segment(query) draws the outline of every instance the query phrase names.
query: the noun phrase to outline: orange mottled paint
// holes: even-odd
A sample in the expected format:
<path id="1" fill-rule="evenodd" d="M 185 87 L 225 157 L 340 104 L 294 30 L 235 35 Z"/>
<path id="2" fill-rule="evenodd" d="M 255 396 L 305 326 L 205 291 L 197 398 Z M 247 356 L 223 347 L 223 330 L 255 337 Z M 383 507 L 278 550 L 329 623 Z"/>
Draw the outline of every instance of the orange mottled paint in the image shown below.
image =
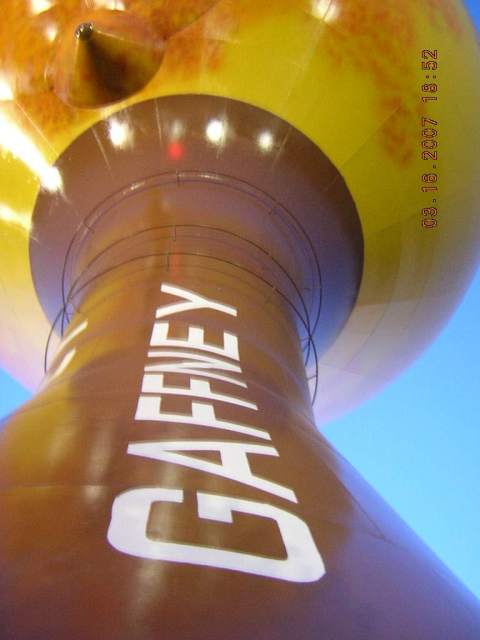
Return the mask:
<path id="1" fill-rule="evenodd" d="M 130 10 L 137 15 L 144 18 L 155 30 L 165 38 L 168 38 L 196 21 L 208 12 L 215 5 L 219 0 L 162 0 L 164 1 L 127 0 L 125 3 L 126 9 Z"/>
<path id="2" fill-rule="evenodd" d="M 380 128 L 386 134 L 381 136 L 382 144 L 390 157 L 402 165 L 407 165 L 413 159 L 418 140 L 418 117 L 427 113 L 426 105 L 420 101 L 420 89 L 417 72 L 419 67 L 421 50 L 428 47 L 430 43 L 421 42 L 416 25 L 419 12 L 426 12 L 427 18 L 439 28 L 447 29 L 456 38 L 463 32 L 458 3 L 453 0 L 426 0 L 425 5 L 419 5 L 418 0 L 402 0 L 400 9 L 398 0 L 343 0 L 338 4 L 339 10 L 338 17 L 330 26 L 321 45 L 340 68 L 344 65 L 353 66 L 375 85 Z M 406 53 L 414 52 L 413 56 Z"/>
<path id="3" fill-rule="evenodd" d="M 402 165 L 411 160 L 418 133 L 419 95 L 415 58 L 405 55 L 406 51 L 419 50 L 429 45 L 419 41 L 416 22 L 420 11 L 438 28 L 447 30 L 455 37 L 461 37 L 462 29 L 459 3 L 454 0 L 404 0 L 397 0 L 337 0 L 338 14 L 334 22 L 328 23 L 318 44 L 318 55 L 327 55 L 340 72 L 344 66 L 354 67 L 375 89 L 379 120 L 388 131 L 383 143 L 387 153 Z M 183 77 L 196 76 L 204 69 L 214 70 L 222 63 L 224 48 L 234 42 L 235 33 L 253 23 L 293 10 L 300 11 L 306 20 L 312 20 L 312 0 L 219 0 L 122 0 L 126 10 L 146 20 L 160 37 L 168 39 L 166 54 L 159 73 L 176 73 Z M 94 0 L 62 0 L 38 15 L 33 15 L 30 0 L 3 0 L 0 27 L 0 72 L 14 84 L 17 104 L 47 136 L 55 138 L 55 134 L 74 122 L 79 123 L 90 115 L 67 106 L 51 91 L 45 71 L 52 63 L 58 43 L 67 26 L 95 7 Z M 56 31 L 60 38 L 52 38 Z"/>
<path id="4" fill-rule="evenodd" d="M 64 0 L 53 2 L 51 8 L 36 14 L 32 10 L 32 0 L 3 0 L 2 5 L 2 20 L 0 24 L 0 74 L 12 87 L 17 106 L 17 116 L 20 121 L 33 123 L 32 137 L 36 138 L 39 130 L 54 140 L 56 134 L 72 124 L 90 120 L 90 113 L 67 106 L 54 94 L 52 84 L 49 80 L 49 71 L 53 64 L 63 34 L 70 36 L 68 29 L 92 16 L 92 11 L 103 2 L 96 5 L 94 0 Z M 169 37 L 194 23 L 216 3 L 212 0 L 123 0 L 126 11 L 146 20 L 161 38 Z M 185 59 L 192 57 L 188 47 L 184 45 Z"/>

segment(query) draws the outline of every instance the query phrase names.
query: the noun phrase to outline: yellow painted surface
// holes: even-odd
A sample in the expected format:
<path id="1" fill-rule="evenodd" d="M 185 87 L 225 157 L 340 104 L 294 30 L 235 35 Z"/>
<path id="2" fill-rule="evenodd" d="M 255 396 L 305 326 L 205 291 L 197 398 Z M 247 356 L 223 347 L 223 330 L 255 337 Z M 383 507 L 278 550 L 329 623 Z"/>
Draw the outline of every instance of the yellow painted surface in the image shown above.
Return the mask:
<path id="1" fill-rule="evenodd" d="M 304 132 L 326 153 L 344 177 L 359 210 L 365 241 L 365 268 L 358 303 L 343 335 L 322 358 L 321 368 L 324 392 L 319 399 L 319 420 L 371 393 L 430 340 L 454 307 L 476 263 L 479 235 L 476 216 L 480 202 L 478 166 L 480 95 L 480 54 L 475 32 L 460 2 L 449 0 L 267 0 L 181 0 L 66 1 L 3 0 L 0 30 L 0 301 L 1 365 L 23 382 L 33 387 L 40 379 L 44 344 L 49 327 L 37 300 L 30 271 L 28 248 L 29 218 L 40 186 L 61 192 L 60 179 L 47 168 L 78 135 L 94 123 L 129 104 L 157 96 L 184 93 L 214 94 L 248 102 L 273 112 Z M 45 70 L 51 67 L 61 40 L 71 37 L 71 27 L 99 8 L 124 10 L 144 19 L 168 43 L 163 63 L 149 86 L 129 100 L 101 110 L 78 110 L 63 104 L 53 92 Z M 421 192 L 423 173 L 438 174 L 438 226 L 434 229 L 421 228 L 422 208 L 432 206 L 432 195 Z M 438 167 L 422 159 L 422 115 L 437 120 Z M 437 50 L 438 71 L 421 70 L 423 49 Z M 436 82 L 439 90 L 434 94 L 421 91 L 425 82 Z M 424 103 L 421 96 L 436 95 L 437 101 Z"/>

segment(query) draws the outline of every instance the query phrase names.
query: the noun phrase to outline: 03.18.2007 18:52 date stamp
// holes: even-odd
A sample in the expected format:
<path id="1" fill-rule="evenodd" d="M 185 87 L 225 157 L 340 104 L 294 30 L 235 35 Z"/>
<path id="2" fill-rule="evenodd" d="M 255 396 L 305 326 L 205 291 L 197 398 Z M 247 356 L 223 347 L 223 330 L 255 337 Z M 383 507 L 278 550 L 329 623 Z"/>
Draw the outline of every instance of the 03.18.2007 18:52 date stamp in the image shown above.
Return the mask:
<path id="1" fill-rule="evenodd" d="M 432 201 L 422 208 L 422 214 L 421 225 L 427 229 L 432 229 L 438 227 L 438 209 L 437 202 L 439 186 L 438 182 L 437 163 L 439 159 L 438 127 L 439 122 L 435 119 L 421 115 L 421 134 L 422 160 L 431 164 L 422 177 L 421 191 Z M 421 63 L 426 82 L 422 86 L 422 102 L 434 106 L 438 100 L 438 93 L 437 72 L 439 64 L 438 59 L 438 50 L 423 50 Z"/>

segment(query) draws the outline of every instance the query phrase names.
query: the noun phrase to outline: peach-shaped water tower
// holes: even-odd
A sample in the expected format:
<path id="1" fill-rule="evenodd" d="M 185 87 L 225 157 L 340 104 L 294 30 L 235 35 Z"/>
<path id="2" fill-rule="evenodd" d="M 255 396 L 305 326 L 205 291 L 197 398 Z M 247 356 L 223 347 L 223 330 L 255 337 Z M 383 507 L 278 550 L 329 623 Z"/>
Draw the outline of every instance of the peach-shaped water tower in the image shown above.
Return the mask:
<path id="1" fill-rule="evenodd" d="M 478 605 L 320 435 L 316 427 L 368 397 L 413 360 L 438 331 L 457 304 L 476 265 L 479 244 L 477 171 L 480 55 L 476 35 L 463 7 L 455 0 L 218 0 L 3 0 L 0 30 L 0 181 L 1 365 L 37 395 L 5 423 L 0 439 L 1 640 L 291 639 L 314 640 L 473 640 L 480 637 Z"/>

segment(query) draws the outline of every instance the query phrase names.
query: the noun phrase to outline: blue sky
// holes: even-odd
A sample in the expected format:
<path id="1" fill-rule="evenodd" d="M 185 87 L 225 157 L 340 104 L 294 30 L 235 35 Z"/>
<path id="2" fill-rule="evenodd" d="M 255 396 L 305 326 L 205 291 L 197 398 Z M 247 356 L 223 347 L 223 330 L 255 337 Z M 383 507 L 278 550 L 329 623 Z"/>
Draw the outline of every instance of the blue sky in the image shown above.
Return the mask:
<path id="1" fill-rule="evenodd" d="M 438 339 L 408 371 L 375 398 L 345 417 L 329 425 L 324 432 L 330 440 L 468 587 L 480 598 L 480 419 L 480 390 L 479 383 L 480 341 L 478 337 L 480 310 L 480 271 L 457 312 Z M 29 394 L 0 370 L 0 416 L 7 414 L 28 398 Z M 468 0 L 466 4 L 480 30 L 480 0 Z"/>

